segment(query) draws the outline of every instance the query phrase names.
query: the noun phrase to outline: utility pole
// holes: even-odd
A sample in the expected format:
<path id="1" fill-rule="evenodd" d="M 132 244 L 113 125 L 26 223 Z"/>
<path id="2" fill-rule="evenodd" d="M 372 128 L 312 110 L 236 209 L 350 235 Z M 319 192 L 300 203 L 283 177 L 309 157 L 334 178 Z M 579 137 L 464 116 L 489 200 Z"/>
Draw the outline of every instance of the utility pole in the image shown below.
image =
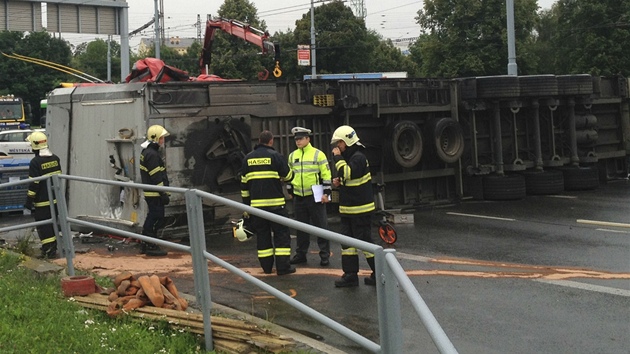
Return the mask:
<path id="1" fill-rule="evenodd" d="M 111 74 L 111 45 L 112 35 L 108 35 L 107 46 L 107 81 L 110 82 L 112 81 Z"/>
<path id="2" fill-rule="evenodd" d="M 506 0 L 507 29 L 508 38 L 508 62 L 507 69 L 508 75 L 514 76 L 518 75 L 516 60 L 515 41 L 514 18 L 514 0 Z"/>
<path id="3" fill-rule="evenodd" d="M 155 38 L 154 42 L 155 50 L 155 57 L 156 59 L 160 59 L 160 42 L 161 44 L 160 35 L 160 20 L 158 8 L 158 0 L 154 0 L 155 13 L 154 14 L 155 22 L 154 20 L 155 32 Z"/>
<path id="4" fill-rule="evenodd" d="M 310 10 L 311 18 L 311 53 L 312 79 L 316 79 L 316 46 L 315 33 L 314 10 L 314 2 L 315 1 L 311 0 L 311 12 Z"/>

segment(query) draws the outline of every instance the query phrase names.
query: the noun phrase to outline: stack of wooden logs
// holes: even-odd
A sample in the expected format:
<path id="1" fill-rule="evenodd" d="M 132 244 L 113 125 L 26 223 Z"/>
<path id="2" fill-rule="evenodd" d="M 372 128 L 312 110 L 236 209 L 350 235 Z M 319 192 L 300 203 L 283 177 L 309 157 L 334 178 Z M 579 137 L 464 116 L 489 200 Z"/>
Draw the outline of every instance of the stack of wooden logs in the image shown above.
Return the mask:
<path id="1" fill-rule="evenodd" d="M 154 276 L 140 276 L 137 281 L 131 274 L 126 272 L 116 277 L 114 282 L 116 287 L 100 294 L 96 293 L 85 296 L 74 296 L 75 300 L 82 306 L 105 311 L 111 316 L 117 316 L 122 314 L 147 320 L 165 321 L 174 329 L 183 329 L 193 333 L 204 334 L 203 314 L 187 312 L 188 303 L 178 293 L 172 281 Z M 290 338 L 284 338 L 247 321 L 216 316 L 211 316 L 211 321 L 214 349 L 218 351 L 229 353 L 247 353 L 264 351 L 276 353 L 290 351 L 295 346 L 295 342 Z M 160 293 L 164 296 L 164 300 L 160 300 Z M 144 288 L 148 288 L 150 296 Z"/>

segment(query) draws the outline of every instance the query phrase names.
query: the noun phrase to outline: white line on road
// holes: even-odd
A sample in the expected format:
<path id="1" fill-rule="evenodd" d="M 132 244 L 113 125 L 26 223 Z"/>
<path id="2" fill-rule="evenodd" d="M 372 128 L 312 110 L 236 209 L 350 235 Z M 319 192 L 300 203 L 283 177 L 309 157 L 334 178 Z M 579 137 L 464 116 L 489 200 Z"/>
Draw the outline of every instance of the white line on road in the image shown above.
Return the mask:
<path id="1" fill-rule="evenodd" d="M 459 216 L 463 216 L 479 218 L 492 219 L 496 220 L 511 221 L 515 221 L 515 219 L 508 218 L 504 218 L 498 217 L 488 216 L 473 214 L 468 214 L 451 212 L 447 212 L 446 214 Z"/>
<path id="2" fill-rule="evenodd" d="M 396 252 L 396 257 L 400 259 L 404 259 L 422 262 L 430 262 L 433 258 L 410 254 L 400 252 Z"/>
<path id="3" fill-rule="evenodd" d="M 577 199 L 577 196 L 560 195 L 547 195 L 546 197 L 556 198 L 569 199 Z"/>
<path id="4" fill-rule="evenodd" d="M 602 226 L 619 227 L 626 228 L 630 228 L 630 224 L 624 223 L 612 222 L 593 220 L 577 219 L 576 222 L 579 223 L 589 224 Z"/>
<path id="5" fill-rule="evenodd" d="M 599 231 L 610 232 L 617 233 L 621 233 L 630 234 L 630 232 L 626 231 L 617 230 L 605 229 L 599 228 L 595 230 Z"/>
<path id="6" fill-rule="evenodd" d="M 630 290 L 621 289 L 608 287 L 589 284 L 572 281 L 564 280 L 535 279 L 534 281 L 562 286 L 584 290 L 597 292 L 621 296 L 630 297 Z"/>

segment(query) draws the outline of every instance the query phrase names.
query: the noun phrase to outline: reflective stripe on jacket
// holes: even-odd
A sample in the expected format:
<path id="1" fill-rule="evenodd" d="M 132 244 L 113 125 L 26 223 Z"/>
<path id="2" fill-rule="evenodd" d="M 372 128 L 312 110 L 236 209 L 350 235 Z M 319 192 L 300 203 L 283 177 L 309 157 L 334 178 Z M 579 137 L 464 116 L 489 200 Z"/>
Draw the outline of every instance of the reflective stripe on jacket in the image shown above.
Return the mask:
<path id="1" fill-rule="evenodd" d="M 142 150 L 140 157 L 140 171 L 142 183 L 157 186 L 169 186 L 169 182 L 166 171 L 164 162 L 161 157 L 159 151 L 159 144 L 155 143 L 150 143 L 148 147 Z M 154 197 L 160 197 L 160 192 L 154 191 L 144 190 L 144 196 L 149 198 Z"/>
<path id="2" fill-rule="evenodd" d="M 365 155 L 361 152 L 357 146 L 353 146 L 348 148 L 342 155 L 334 156 L 336 171 L 341 183 L 339 194 L 339 210 L 340 214 L 348 216 L 365 214 L 375 210 L 374 198 L 369 163 Z M 344 155 L 348 157 L 347 161 Z"/>
<path id="3" fill-rule="evenodd" d="M 331 173 L 328 161 L 325 154 L 321 150 L 314 148 L 310 143 L 303 148 L 293 151 L 289 156 L 288 160 L 289 166 L 293 172 L 292 188 L 295 195 L 302 196 L 308 196 L 313 194 L 311 186 L 321 184 L 324 188 L 324 193 L 330 195 L 331 193 Z"/>
<path id="4" fill-rule="evenodd" d="M 276 207 L 285 205 L 285 199 L 282 187 L 282 181 L 290 182 L 293 177 L 293 174 L 283 156 L 276 151 L 272 147 L 265 145 L 257 145 L 254 150 L 247 155 L 243 162 L 241 170 L 241 195 L 244 203 L 253 207 Z"/>
<path id="5" fill-rule="evenodd" d="M 34 178 L 44 176 L 48 176 L 57 174 L 61 174 L 60 159 L 54 154 L 50 156 L 36 156 L 32 158 L 29 164 L 29 178 Z M 33 181 L 29 186 L 27 193 L 27 198 L 31 198 L 33 201 L 33 206 L 40 207 L 50 206 L 50 202 L 48 193 L 47 180 L 43 180 L 41 181 Z M 56 198 L 52 201 L 56 204 Z"/>

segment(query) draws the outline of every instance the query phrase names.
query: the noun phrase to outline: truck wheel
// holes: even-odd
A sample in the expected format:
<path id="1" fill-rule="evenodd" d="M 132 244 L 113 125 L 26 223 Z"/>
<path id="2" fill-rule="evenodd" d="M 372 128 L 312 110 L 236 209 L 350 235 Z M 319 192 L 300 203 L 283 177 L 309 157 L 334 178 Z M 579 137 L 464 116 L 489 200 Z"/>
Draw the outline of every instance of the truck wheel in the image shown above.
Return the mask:
<path id="1" fill-rule="evenodd" d="M 599 187 L 599 178 L 598 169 L 595 167 L 565 167 L 559 169 L 563 173 L 565 188 L 568 191 L 589 190 L 593 190 Z"/>
<path id="2" fill-rule="evenodd" d="M 459 160 L 464 150 L 464 142 L 463 131 L 460 124 L 452 118 L 434 118 L 429 121 L 427 127 L 427 133 L 432 134 L 426 138 L 431 143 L 431 148 L 440 160 L 446 163 L 453 163 Z"/>
<path id="3" fill-rule="evenodd" d="M 391 136 L 391 147 L 393 156 L 398 165 L 407 168 L 415 167 L 421 160 L 423 149 L 423 142 L 420 129 L 415 123 L 408 121 L 400 121 L 394 127 Z"/>
<path id="4" fill-rule="evenodd" d="M 526 193 L 530 195 L 549 195 L 561 193 L 564 189 L 564 180 L 562 172 L 555 170 L 546 170 L 542 171 L 526 171 L 522 173 L 525 178 L 526 188 Z"/>
<path id="5" fill-rule="evenodd" d="M 485 200 L 517 200 L 525 198 L 526 194 L 526 189 L 525 178 L 521 175 L 514 174 L 516 175 L 488 175 L 483 177 L 483 195 Z"/>

